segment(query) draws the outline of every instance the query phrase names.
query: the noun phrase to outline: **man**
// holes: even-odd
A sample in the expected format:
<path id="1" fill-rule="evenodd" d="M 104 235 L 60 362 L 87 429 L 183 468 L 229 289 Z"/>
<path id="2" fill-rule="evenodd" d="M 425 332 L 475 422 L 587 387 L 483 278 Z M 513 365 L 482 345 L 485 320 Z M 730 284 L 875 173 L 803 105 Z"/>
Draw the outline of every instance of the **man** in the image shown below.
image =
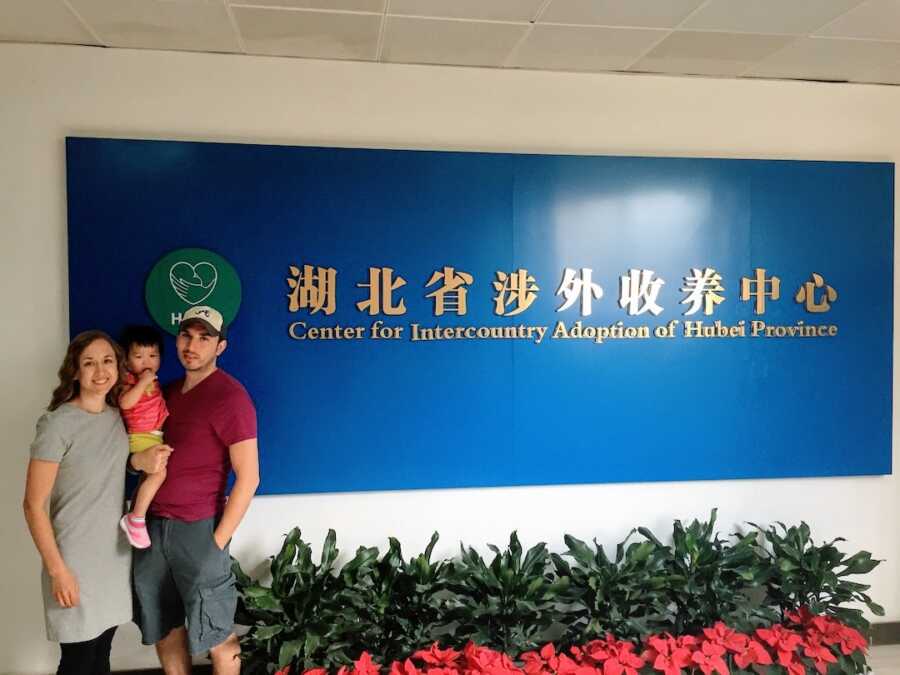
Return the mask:
<path id="1" fill-rule="evenodd" d="M 169 415 L 164 428 L 165 445 L 132 455 L 133 468 L 152 473 L 166 466 L 168 475 L 150 507 L 148 523 L 151 548 L 134 551 L 133 574 L 137 621 L 145 644 L 154 644 L 165 675 L 190 675 L 190 655 L 209 653 L 216 675 L 240 673 L 240 646 L 232 628 L 237 599 L 228 546 L 257 489 L 259 481 L 256 416 L 254 405 L 241 383 L 217 367 L 217 358 L 227 349 L 226 330 L 221 314 L 209 306 L 196 306 L 184 312 L 175 346 L 186 375 L 165 389 Z M 227 502 L 224 494 L 230 470 L 236 477 Z"/>

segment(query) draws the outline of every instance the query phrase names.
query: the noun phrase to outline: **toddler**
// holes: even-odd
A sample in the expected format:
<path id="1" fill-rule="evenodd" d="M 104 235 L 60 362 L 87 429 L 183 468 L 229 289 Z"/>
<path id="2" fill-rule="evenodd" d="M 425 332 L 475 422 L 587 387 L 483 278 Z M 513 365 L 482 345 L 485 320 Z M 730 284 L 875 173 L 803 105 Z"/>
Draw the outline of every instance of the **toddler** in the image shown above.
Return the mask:
<path id="1" fill-rule="evenodd" d="M 157 373 L 160 367 L 163 342 L 161 334 L 152 326 L 128 326 L 122 335 L 121 344 L 126 354 L 126 365 L 125 388 L 119 399 L 119 406 L 129 437 L 129 450 L 133 453 L 142 451 L 161 443 L 163 423 L 169 414 L 157 379 Z M 156 473 L 143 475 L 134 496 L 131 512 L 122 517 L 119 524 L 132 546 L 142 549 L 151 545 L 145 521 L 147 511 L 154 497 L 166 478 L 166 470 L 162 470 Z"/>

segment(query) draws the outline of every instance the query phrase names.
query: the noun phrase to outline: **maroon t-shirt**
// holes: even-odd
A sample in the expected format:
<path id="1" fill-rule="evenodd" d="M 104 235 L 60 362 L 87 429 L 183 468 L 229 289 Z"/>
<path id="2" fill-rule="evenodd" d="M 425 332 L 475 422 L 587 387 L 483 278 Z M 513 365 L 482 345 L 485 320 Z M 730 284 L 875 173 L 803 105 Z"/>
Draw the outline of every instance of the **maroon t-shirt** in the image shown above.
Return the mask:
<path id="1" fill-rule="evenodd" d="M 220 515 L 224 509 L 226 484 L 231 468 L 229 445 L 257 437 L 257 424 L 255 407 L 245 388 L 235 379 L 219 368 L 189 391 L 182 394 L 183 378 L 170 384 L 166 389 L 165 396 L 169 414 L 164 426 L 164 442 L 174 448 L 167 467 L 167 478 L 153 500 L 150 510 L 152 515 L 191 522 Z"/>

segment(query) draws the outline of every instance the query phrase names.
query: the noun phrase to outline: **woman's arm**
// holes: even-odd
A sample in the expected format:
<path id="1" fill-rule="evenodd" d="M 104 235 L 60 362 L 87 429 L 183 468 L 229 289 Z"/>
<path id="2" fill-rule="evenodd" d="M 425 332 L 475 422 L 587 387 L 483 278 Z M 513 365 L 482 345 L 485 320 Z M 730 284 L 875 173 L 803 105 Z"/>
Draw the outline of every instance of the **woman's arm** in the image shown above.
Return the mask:
<path id="1" fill-rule="evenodd" d="M 27 473 L 25 495 L 23 506 L 26 521 L 35 544 L 52 582 L 52 593 L 59 604 L 66 608 L 77 606 L 80 600 L 78 583 L 71 571 L 67 567 L 58 548 L 50 519 L 46 509 L 46 505 L 58 474 L 59 464 L 51 461 L 32 459 L 29 463 Z"/>
<path id="2" fill-rule="evenodd" d="M 128 460 L 127 469 L 140 473 L 152 474 L 157 472 L 166 467 L 168 459 L 174 449 L 166 444 L 159 444 L 141 452 L 131 453 Z"/>

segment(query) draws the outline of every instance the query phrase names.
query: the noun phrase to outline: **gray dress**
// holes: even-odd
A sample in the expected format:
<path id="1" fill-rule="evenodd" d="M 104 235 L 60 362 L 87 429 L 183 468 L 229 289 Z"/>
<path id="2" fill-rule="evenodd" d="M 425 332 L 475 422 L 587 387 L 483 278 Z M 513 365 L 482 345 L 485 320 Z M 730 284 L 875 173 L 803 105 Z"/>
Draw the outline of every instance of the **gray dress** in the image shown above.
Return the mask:
<path id="1" fill-rule="evenodd" d="M 126 463 L 129 453 L 127 436 L 119 412 L 111 407 L 100 413 L 90 413 L 72 404 L 64 404 L 56 410 L 43 415 L 37 422 L 36 436 L 30 450 L 31 458 L 59 463 L 58 474 L 50 496 L 49 510 L 56 541 L 63 559 L 79 584 L 80 604 L 72 608 L 62 608 L 52 595 L 50 581 L 45 568 L 41 574 L 48 640 L 65 643 L 92 640 L 110 628 L 130 621 L 133 614 L 130 583 L 131 549 L 117 524 L 123 513 Z"/>

